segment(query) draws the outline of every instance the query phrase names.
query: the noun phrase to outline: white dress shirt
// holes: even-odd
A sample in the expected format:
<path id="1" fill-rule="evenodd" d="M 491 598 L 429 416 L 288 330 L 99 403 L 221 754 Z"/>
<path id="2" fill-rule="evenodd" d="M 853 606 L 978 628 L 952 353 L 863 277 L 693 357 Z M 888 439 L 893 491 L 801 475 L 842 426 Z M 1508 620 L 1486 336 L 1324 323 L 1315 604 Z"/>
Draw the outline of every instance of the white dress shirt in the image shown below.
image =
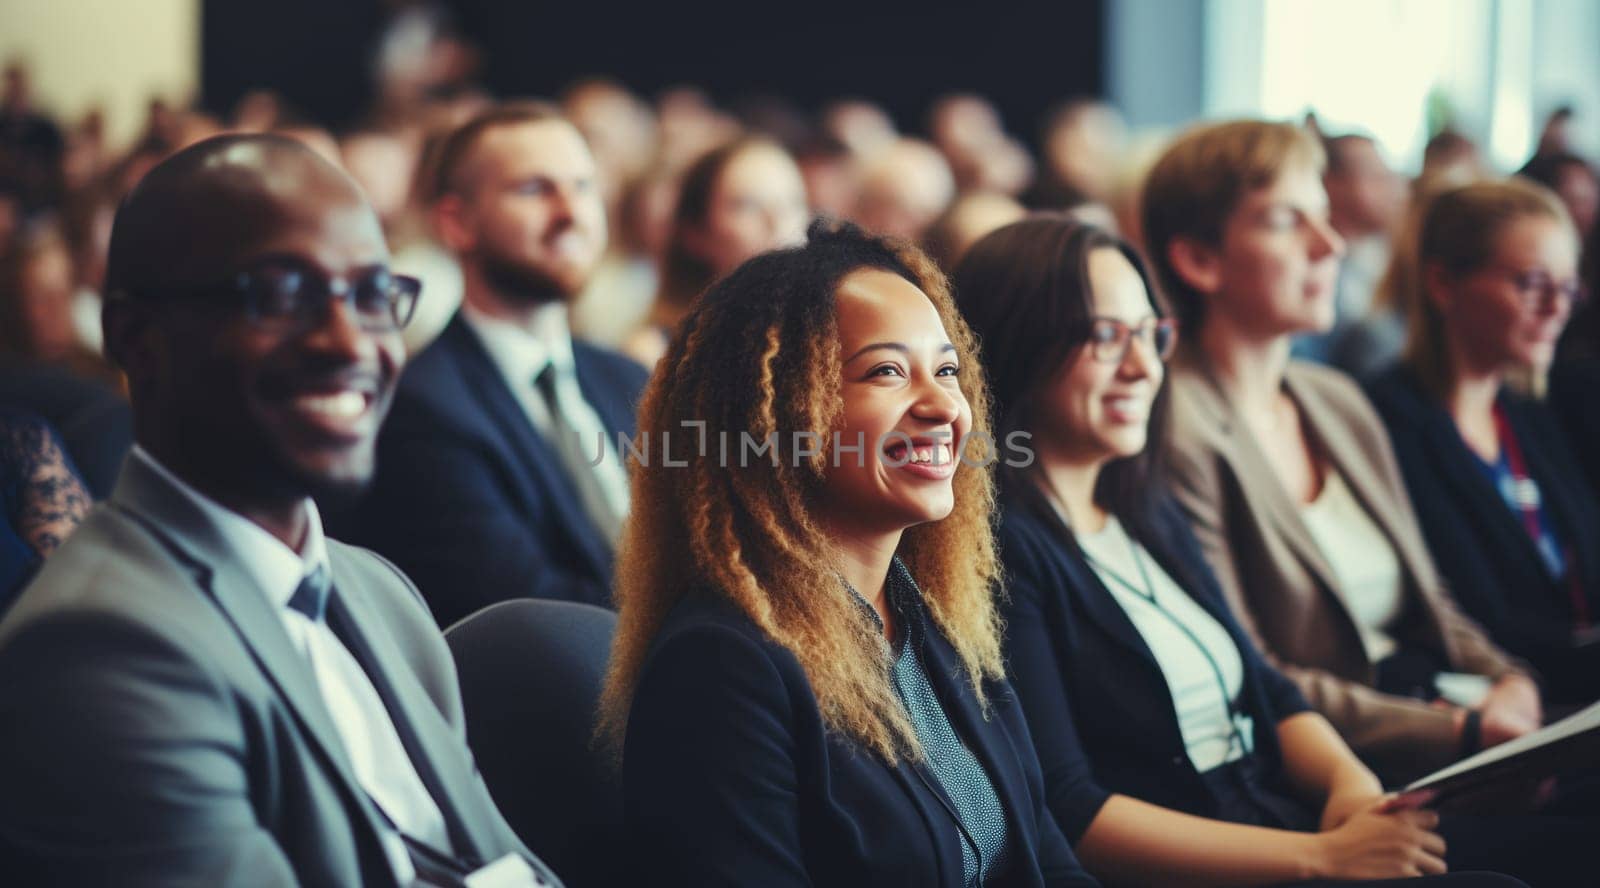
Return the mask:
<path id="1" fill-rule="evenodd" d="M 132 455 L 179 491 L 207 516 L 274 607 L 291 642 L 309 662 L 325 704 L 362 788 L 399 831 L 444 852 L 452 848 L 442 813 L 419 776 L 378 693 L 361 665 L 324 621 L 315 621 L 288 604 L 303 579 L 317 569 L 328 571 L 328 559 L 318 511 L 311 499 L 306 499 L 307 533 L 298 553 L 255 523 L 209 498 L 174 475 L 137 444 Z M 388 828 L 381 837 L 392 867 L 401 885 L 410 885 L 416 874 L 401 833 Z"/>
<path id="2" fill-rule="evenodd" d="M 617 444 L 593 407 L 586 401 L 577 380 L 567 305 L 555 302 L 537 308 L 528 327 L 491 316 L 466 304 L 461 316 L 476 333 L 536 430 L 548 438 L 556 426 L 545 400 L 534 381 L 550 364 L 558 368 L 556 396 L 566 421 L 576 430 L 583 459 L 592 464 L 586 468 L 593 474 L 609 514 L 592 515 L 597 525 L 615 540 L 615 531 L 629 508 L 628 475 L 620 457 Z"/>
<path id="3" fill-rule="evenodd" d="M 1142 547 L 1137 547 L 1114 516 L 1108 515 L 1106 526 L 1097 533 L 1077 533 L 1077 540 L 1091 565 L 1144 640 L 1166 679 L 1188 755 L 1196 770 L 1202 773 L 1246 755 L 1254 729 L 1248 716 L 1233 716 L 1232 704 L 1242 689 L 1243 665 L 1239 650 L 1225 628 L 1182 589 Z"/>
<path id="4" fill-rule="evenodd" d="M 1340 473 L 1330 469 L 1326 474 L 1322 490 L 1314 501 L 1302 508 L 1302 519 L 1339 583 L 1339 591 L 1360 633 L 1369 660 L 1375 663 L 1395 652 L 1397 645 L 1390 632 L 1404 612 L 1404 577 L 1399 559 L 1393 545 L 1351 491 Z"/>

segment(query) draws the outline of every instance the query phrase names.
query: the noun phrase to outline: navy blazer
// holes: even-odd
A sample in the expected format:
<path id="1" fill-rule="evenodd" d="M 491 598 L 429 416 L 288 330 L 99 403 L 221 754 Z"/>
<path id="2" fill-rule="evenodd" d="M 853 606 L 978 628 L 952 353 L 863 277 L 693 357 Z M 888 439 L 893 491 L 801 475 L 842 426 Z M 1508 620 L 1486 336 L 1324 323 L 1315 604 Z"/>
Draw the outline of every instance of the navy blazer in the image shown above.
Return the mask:
<path id="1" fill-rule="evenodd" d="M 1388 430 L 1408 489 L 1429 546 L 1457 601 L 1508 651 L 1529 661 L 1540 672 L 1549 696 L 1563 703 L 1589 702 L 1600 696 L 1600 643 L 1581 648 L 1573 646 L 1574 615 L 1570 587 L 1550 575 L 1518 515 L 1507 506 L 1463 440 L 1450 414 L 1425 391 L 1411 370 L 1396 366 L 1373 381 L 1368 391 Z M 1591 617 L 1600 617 L 1600 509 L 1552 411 L 1538 403 L 1503 390 L 1498 399 L 1541 494 L 1546 512 L 1573 561 L 1569 566 L 1580 581 Z"/>
<path id="2" fill-rule="evenodd" d="M 904 762 L 894 765 L 826 728 L 799 661 L 719 596 L 701 593 L 676 605 L 647 654 L 632 704 L 624 747 L 623 786 L 625 819 L 640 877 L 652 884 L 707 886 L 960 886 L 963 882 L 961 838 L 947 798 L 927 768 Z M 1039 768 L 1022 714 L 1004 681 L 986 688 L 992 709 L 987 721 L 981 713 L 953 648 L 930 620 L 923 650 L 926 672 L 952 725 L 988 773 L 1008 820 L 1008 851 L 990 886 L 1089 886 L 1097 884 L 1080 866 L 1045 806 Z"/>
<path id="3" fill-rule="evenodd" d="M 1190 761 L 1166 678 L 1142 636 L 1070 538 L 1068 530 L 1032 484 L 1018 477 L 1005 484 L 999 535 L 1009 594 L 1006 611 L 1008 672 L 1025 712 L 1042 765 L 1049 805 L 1064 833 L 1076 845 L 1111 794 L 1119 794 L 1202 817 L 1223 817 L 1218 802 Z M 1238 704 L 1253 721 L 1257 774 L 1270 787 L 1280 787 L 1282 767 L 1276 729 L 1281 720 L 1311 708 L 1293 683 L 1266 663 L 1232 615 L 1177 504 L 1167 500 L 1156 513 L 1156 539 L 1139 540 L 1161 567 L 1225 628 L 1239 650 L 1244 672 Z"/>
<path id="4" fill-rule="evenodd" d="M 495 602 L 520 596 L 572 600 L 610 607 L 611 546 L 593 524 L 557 450 L 536 430 L 479 338 L 458 314 L 404 372 L 389 416 L 379 438 L 376 477 L 356 509 L 335 521 L 336 532 L 389 558 L 415 581 L 442 627 Z M 636 404 L 648 375 L 641 366 L 617 354 L 574 340 L 573 347 L 578 385 L 615 443 L 617 434 L 634 435 Z"/>
<path id="5" fill-rule="evenodd" d="M 1600 357 L 1587 356 L 1568 359 L 1556 364 L 1551 370 L 1549 378 L 1549 401 L 1552 410 L 1560 420 L 1571 450 L 1585 473 L 1594 495 L 1600 499 L 1600 396 Z"/>

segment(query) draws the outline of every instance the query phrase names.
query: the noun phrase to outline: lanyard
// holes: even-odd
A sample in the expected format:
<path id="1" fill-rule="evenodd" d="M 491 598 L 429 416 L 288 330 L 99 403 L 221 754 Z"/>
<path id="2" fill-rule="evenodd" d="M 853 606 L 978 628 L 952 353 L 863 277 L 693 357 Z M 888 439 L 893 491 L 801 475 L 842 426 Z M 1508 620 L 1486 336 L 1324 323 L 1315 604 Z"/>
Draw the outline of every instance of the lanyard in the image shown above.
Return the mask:
<path id="1" fill-rule="evenodd" d="M 1540 501 L 1520 495 L 1524 489 L 1534 484 L 1519 443 L 1498 400 L 1493 406 L 1492 414 L 1498 436 L 1517 495 L 1517 510 L 1527 533 L 1537 547 L 1543 532 L 1539 519 Z M 1562 553 L 1567 575 L 1566 585 L 1576 626 L 1580 629 L 1590 626 L 1588 603 L 1574 563 L 1574 553 L 1568 545 Z"/>
<path id="2" fill-rule="evenodd" d="M 1157 599 L 1154 585 L 1141 557 L 1141 547 L 1124 531 L 1134 563 L 1139 572 L 1143 588 L 1137 586 L 1116 571 L 1084 552 L 1084 558 L 1098 571 L 1149 604 L 1190 641 L 1206 661 L 1212 673 L 1225 709 L 1225 719 L 1230 727 L 1230 755 L 1234 744 L 1246 755 L 1252 753 L 1253 745 L 1240 728 L 1241 711 L 1229 692 L 1227 681 L 1220 665 L 1209 649 L 1189 626 L 1161 605 Z"/>

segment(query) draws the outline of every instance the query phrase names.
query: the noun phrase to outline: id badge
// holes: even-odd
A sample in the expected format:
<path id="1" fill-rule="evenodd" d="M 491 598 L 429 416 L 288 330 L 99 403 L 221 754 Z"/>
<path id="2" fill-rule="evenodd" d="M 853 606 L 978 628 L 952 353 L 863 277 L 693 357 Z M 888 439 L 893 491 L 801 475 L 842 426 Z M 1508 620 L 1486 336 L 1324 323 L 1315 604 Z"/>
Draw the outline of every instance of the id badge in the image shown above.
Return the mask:
<path id="1" fill-rule="evenodd" d="M 1255 743 L 1253 719 L 1249 715 L 1242 713 L 1238 713 L 1232 716 L 1233 725 L 1243 749 L 1245 756 L 1253 755 Z"/>

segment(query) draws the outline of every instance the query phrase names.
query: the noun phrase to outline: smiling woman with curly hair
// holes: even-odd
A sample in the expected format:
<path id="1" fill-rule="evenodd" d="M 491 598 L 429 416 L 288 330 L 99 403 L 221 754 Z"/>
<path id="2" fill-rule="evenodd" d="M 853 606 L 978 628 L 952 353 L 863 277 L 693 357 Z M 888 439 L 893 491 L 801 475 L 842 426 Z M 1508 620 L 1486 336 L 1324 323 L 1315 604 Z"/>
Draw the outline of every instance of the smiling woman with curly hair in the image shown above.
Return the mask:
<path id="1" fill-rule="evenodd" d="M 756 257 L 705 294 L 674 337 L 641 405 L 631 514 L 619 553 L 616 588 L 620 618 L 600 730 L 622 756 L 625 814 L 636 859 L 668 884 L 991 885 L 1090 884 L 1042 803 L 1041 777 L 1026 729 L 1002 675 L 988 460 L 986 405 L 973 337 L 956 312 L 943 277 L 922 253 L 844 226 L 815 225 L 806 246 Z"/>

